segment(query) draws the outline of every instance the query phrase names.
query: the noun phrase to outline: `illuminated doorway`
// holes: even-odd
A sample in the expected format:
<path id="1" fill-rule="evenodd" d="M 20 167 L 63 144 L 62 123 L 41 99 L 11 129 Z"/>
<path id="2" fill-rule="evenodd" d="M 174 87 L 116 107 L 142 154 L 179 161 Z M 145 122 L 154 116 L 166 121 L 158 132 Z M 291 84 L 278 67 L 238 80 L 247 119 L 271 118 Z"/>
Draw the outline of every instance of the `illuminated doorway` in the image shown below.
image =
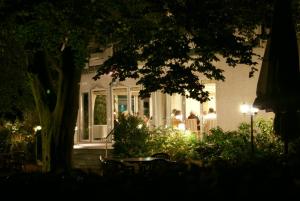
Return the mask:
<path id="1" fill-rule="evenodd" d="M 81 108 L 82 110 L 81 115 L 81 123 L 79 139 L 81 141 L 88 141 L 90 140 L 89 129 L 89 93 L 82 93 L 81 98 Z"/>
<path id="2" fill-rule="evenodd" d="M 185 105 L 185 118 L 187 118 L 190 114 L 190 113 L 192 110 L 195 114 L 200 120 L 200 131 L 203 132 L 204 130 L 205 125 L 204 124 L 206 115 L 208 114 L 210 110 L 213 110 L 216 115 L 216 83 L 211 83 L 213 82 L 206 81 L 206 83 L 203 83 L 205 87 L 204 90 L 209 92 L 209 99 L 208 101 L 201 104 L 200 102 L 194 99 L 190 98 L 185 98 L 183 101 L 183 105 Z M 176 98 L 175 100 L 177 99 L 177 106 L 178 104 L 180 99 Z"/>
<path id="3" fill-rule="evenodd" d="M 107 90 L 93 90 L 92 93 L 92 112 L 93 110 L 92 117 L 92 134 L 91 132 L 92 137 L 92 141 L 99 141 L 105 138 L 107 134 L 107 121 L 108 113 L 107 100 L 108 94 Z"/>
<path id="4" fill-rule="evenodd" d="M 204 115 L 208 113 L 210 108 L 212 108 L 215 112 L 216 110 L 216 84 L 214 83 L 205 83 L 207 84 L 203 84 L 205 85 L 205 89 L 203 89 L 209 92 L 209 101 L 203 103 L 202 106 L 202 111 Z"/>

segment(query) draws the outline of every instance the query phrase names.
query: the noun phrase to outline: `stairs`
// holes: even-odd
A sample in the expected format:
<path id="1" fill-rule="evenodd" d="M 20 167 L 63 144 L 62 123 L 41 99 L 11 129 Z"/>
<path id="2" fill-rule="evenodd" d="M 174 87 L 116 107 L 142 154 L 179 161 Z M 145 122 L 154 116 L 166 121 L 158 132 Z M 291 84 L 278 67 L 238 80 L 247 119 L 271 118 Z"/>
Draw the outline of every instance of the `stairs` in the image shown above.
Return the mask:
<path id="1" fill-rule="evenodd" d="M 99 156 L 105 157 L 106 153 L 106 150 L 100 147 L 94 148 L 96 147 L 84 147 L 84 146 L 80 148 L 74 148 L 73 151 L 73 167 L 76 169 L 80 169 L 84 171 L 91 172 L 98 174 L 101 174 L 101 165 L 99 160 Z M 107 155 L 108 157 L 112 156 L 112 149 L 111 146 L 108 150 L 107 148 Z"/>

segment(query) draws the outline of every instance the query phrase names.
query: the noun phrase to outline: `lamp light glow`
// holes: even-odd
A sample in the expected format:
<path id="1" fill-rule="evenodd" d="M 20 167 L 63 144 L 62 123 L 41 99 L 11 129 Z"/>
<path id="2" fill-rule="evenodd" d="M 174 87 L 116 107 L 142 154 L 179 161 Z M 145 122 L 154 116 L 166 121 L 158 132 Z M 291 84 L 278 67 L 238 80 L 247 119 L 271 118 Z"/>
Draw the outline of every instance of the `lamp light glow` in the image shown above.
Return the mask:
<path id="1" fill-rule="evenodd" d="M 246 114 L 250 116 L 250 127 L 251 129 L 250 133 L 251 149 L 253 155 L 254 152 L 254 143 L 253 126 L 253 119 L 254 115 L 258 112 L 258 108 L 256 108 L 251 105 L 243 103 L 244 104 L 240 105 L 240 109 L 241 113 Z"/>
<path id="2" fill-rule="evenodd" d="M 243 103 L 245 104 L 240 105 L 240 109 L 241 113 L 245 114 L 249 112 L 250 108 L 250 105 Z"/>
<path id="3" fill-rule="evenodd" d="M 39 125 L 35 127 L 34 128 L 35 133 L 36 132 L 42 129 L 43 128 Z"/>

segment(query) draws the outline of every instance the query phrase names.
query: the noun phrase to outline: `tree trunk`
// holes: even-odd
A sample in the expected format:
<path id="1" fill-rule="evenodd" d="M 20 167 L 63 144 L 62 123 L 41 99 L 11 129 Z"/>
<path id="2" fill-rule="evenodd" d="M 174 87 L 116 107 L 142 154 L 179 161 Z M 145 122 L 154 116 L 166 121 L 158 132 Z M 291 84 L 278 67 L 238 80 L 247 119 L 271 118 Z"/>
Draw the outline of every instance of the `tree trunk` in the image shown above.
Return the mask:
<path id="1" fill-rule="evenodd" d="M 38 70 L 29 74 L 31 79 L 31 84 L 42 127 L 42 154 L 43 172 L 63 172 L 70 171 L 72 167 L 72 156 L 74 132 L 79 104 L 79 85 L 81 73 L 81 69 L 75 66 L 74 62 L 73 53 L 68 47 L 63 51 L 61 65 L 58 70 L 59 75 L 55 85 L 49 77 L 51 75 L 46 54 L 43 52 L 36 53 L 34 57 L 33 68 Z"/>
<path id="2" fill-rule="evenodd" d="M 59 94 L 56 107 L 58 116 L 60 116 L 60 122 L 56 122 L 59 127 L 58 130 L 53 137 L 53 141 L 51 144 L 51 148 L 52 160 L 51 162 L 52 170 L 57 171 L 61 170 L 68 171 L 72 168 L 72 155 L 74 139 L 74 134 L 79 105 L 79 85 L 81 74 L 81 69 L 75 66 L 74 61 L 73 54 L 71 50 L 67 48 L 63 55 L 62 69 L 63 77 L 60 89 L 61 91 Z"/>

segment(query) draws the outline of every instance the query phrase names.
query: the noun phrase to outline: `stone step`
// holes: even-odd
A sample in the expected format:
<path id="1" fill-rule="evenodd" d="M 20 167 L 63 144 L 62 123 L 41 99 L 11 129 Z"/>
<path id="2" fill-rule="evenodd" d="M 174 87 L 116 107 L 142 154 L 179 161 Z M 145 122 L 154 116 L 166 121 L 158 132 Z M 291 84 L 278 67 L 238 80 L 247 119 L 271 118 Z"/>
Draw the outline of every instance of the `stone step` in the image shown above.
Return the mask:
<path id="1" fill-rule="evenodd" d="M 79 149 L 74 149 L 73 152 L 73 167 L 78 169 L 85 170 L 91 172 L 100 173 L 101 166 L 99 158 L 100 156 L 105 157 L 106 155 L 106 150 L 104 149 L 95 149 L 87 148 L 89 149 L 81 148 Z M 108 149 L 107 151 L 107 155 L 108 157 L 112 156 L 112 149 Z"/>

